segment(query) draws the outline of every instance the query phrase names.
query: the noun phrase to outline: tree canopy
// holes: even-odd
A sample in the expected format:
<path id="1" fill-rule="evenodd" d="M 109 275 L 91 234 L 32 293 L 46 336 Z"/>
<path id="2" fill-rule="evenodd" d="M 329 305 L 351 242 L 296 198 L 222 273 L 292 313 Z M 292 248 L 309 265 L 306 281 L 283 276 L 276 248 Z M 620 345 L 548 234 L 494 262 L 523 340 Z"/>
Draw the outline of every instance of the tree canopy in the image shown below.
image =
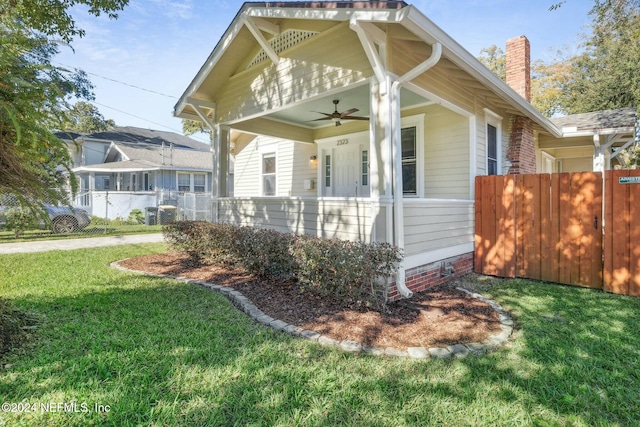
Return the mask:
<path id="1" fill-rule="evenodd" d="M 592 34 L 584 40 L 582 53 L 574 56 L 568 56 L 559 51 L 555 59 L 547 62 L 538 60 L 532 62 L 532 104 L 547 116 L 558 114 L 573 114 L 627 107 L 638 107 L 640 103 L 640 0 L 594 0 L 594 6 L 590 11 Z M 504 80 L 504 67 L 505 55 L 502 50 L 494 45 L 482 50 L 478 59 Z M 550 9 L 552 11 L 562 6 L 564 1 L 553 5 Z"/>
<path id="2" fill-rule="evenodd" d="M 570 77 L 564 84 L 562 89 L 567 93 L 562 100 L 562 109 L 570 114 L 624 107 L 638 107 L 640 103 L 640 0 L 597 0 L 590 12 L 592 19 L 592 35 L 586 40 L 584 52 L 571 60 L 572 66 Z"/>
<path id="3" fill-rule="evenodd" d="M 56 127 L 62 131 L 69 131 L 87 133 L 92 133 L 110 130 L 116 126 L 115 120 L 109 119 L 105 119 L 96 106 L 87 101 L 78 101 L 70 108 L 64 112 L 62 123 Z"/>
<path id="4" fill-rule="evenodd" d="M 53 135 L 54 123 L 63 123 L 65 111 L 70 109 L 70 102 L 72 98 L 92 99 L 92 87 L 85 73 L 78 71 L 71 71 L 52 65 L 51 59 L 58 51 L 57 42 L 50 37 L 56 37 L 66 42 L 71 42 L 73 38 L 84 34 L 67 10 L 75 5 L 87 5 L 89 14 L 98 15 L 104 12 L 115 18 L 115 11 L 122 9 L 129 0 L 11 0 L 0 3 L 0 109 L 0 193 L 14 193 L 25 203 L 36 200 L 67 203 L 68 199 L 61 170 L 70 170 L 71 160 L 66 145 Z M 75 179 L 69 179 L 68 184 L 75 190 Z"/>

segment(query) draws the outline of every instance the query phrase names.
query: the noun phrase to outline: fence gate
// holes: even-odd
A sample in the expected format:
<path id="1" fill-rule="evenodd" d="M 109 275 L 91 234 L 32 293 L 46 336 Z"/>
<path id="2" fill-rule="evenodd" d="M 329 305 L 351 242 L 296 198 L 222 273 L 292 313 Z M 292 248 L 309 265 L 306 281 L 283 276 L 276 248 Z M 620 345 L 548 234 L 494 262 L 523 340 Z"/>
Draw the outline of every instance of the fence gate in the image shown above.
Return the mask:
<path id="1" fill-rule="evenodd" d="M 505 277 L 520 277 L 595 288 L 603 288 L 602 215 L 602 176 L 599 172 L 576 173 L 491 176 L 476 177 L 475 206 L 475 247 L 474 270 L 479 273 Z"/>

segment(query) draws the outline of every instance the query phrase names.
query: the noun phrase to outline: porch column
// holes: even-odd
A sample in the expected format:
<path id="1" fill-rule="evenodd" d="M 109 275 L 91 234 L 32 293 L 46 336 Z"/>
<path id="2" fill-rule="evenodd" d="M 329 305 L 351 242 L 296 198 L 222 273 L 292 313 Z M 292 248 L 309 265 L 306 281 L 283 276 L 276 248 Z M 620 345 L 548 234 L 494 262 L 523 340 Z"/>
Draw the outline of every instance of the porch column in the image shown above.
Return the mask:
<path id="1" fill-rule="evenodd" d="M 218 188 L 218 197 L 227 197 L 228 195 L 229 162 L 230 140 L 230 128 L 220 126 L 220 143 L 217 148 L 219 151 L 219 165 Z"/>
<path id="2" fill-rule="evenodd" d="M 600 135 L 596 133 L 593 137 L 594 146 L 593 169 L 594 172 L 605 172 L 605 155 L 606 147 L 600 144 Z"/>
<path id="3" fill-rule="evenodd" d="M 91 191 L 95 190 L 95 172 L 91 171 L 89 175 L 89 185 L 87 190 Z"/>
<path id="4" fill-rule="evenodd" d="M 187 101 L 192 107 L 201 120 L 211 131 L 212 174 L 211 188 L 212 200 L 212 216 L 211 220 L 214 224 L 218 222 L 218 198 L 222 195 L 226 195 L 226 189 L 221 191 L 221 181 L 226 187 L 226 178 L 221 180 L 221 167 L 227 168 L 228 161 L 221 162 L 222 147 L 227 147 L 224 151 L 228 154 L 228 128 L 222 128 L 220 124 L 215 122 L 215 117 L 216 107 L 215 103 L 189 97 Z"/>
<path id="5" fill-rule="evenodd" d="M 390 204 L 392 196 L 392 154 L 390 124 L 390 107 L 389 94 L 385 84 L 381 84 L 373 78 L 370 84 L 370 108 L 371 112 L 370 129 L 370 196 L 372 200 L 372 206 L 371 219 L 375 241 L 393 243 L 393 233 L 392 210 Z M 386 207 L 380 206 L 386 204 Z"/>

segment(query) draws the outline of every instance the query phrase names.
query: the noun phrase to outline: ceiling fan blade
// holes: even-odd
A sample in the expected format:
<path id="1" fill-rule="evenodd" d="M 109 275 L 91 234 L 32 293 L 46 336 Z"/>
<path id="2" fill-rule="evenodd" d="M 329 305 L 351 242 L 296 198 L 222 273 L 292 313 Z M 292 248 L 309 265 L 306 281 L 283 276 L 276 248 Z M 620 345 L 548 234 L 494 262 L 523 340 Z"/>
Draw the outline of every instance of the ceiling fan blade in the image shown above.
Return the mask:
<path id="1" fill-rule="evenodd" d="M 345 116 L 340 119 L 349 120 L 369 120 L 369 118 L 368 117 L 356 116 Z"/>
<path id="2" fill-rule="evenodd" d="M 333 117 L 332 116 L 332 114 L 316 111 L 312 111 L 312 112 L 324 115 L 328 117 L 329 118 Z"/>
<path id="3" fill-rule="evenodd" d="M 325 117 L 323 118 L 315 119 L 309 121 L 317 121 L 332 120 L 332 117 Z"/>
<path id="4" fill-rule="evenodd" d="M 356 108 L 354 108 L 345 111 L 341 113 L 340 114 L 340 118 L 344 118 L 349 115 L 358 111 L 360 111 Z"/>

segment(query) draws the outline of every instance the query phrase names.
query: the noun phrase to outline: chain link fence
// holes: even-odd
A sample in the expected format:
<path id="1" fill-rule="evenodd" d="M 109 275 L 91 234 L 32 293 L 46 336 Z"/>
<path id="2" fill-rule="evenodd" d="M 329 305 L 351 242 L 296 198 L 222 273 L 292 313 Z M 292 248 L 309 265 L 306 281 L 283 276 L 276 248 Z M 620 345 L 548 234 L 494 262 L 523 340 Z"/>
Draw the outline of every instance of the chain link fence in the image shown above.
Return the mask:
<path id="1" fill-rule="evenodd" d="M 212 221 L 212 198 L 210 193 L 188 193 L 173 191 L 125 192 L 109 191 L 90 191 L 77 194 L 68 204 L 56 205 L 45 202 L 31 203 L 29 207 L 25 205 L 13 194 L 0 194 L 0 241 L 18 238 L 27 239 L 51 236 L 111 235 L 153 232 L 160 232 L 162 224 L 177 220 Z"/>

